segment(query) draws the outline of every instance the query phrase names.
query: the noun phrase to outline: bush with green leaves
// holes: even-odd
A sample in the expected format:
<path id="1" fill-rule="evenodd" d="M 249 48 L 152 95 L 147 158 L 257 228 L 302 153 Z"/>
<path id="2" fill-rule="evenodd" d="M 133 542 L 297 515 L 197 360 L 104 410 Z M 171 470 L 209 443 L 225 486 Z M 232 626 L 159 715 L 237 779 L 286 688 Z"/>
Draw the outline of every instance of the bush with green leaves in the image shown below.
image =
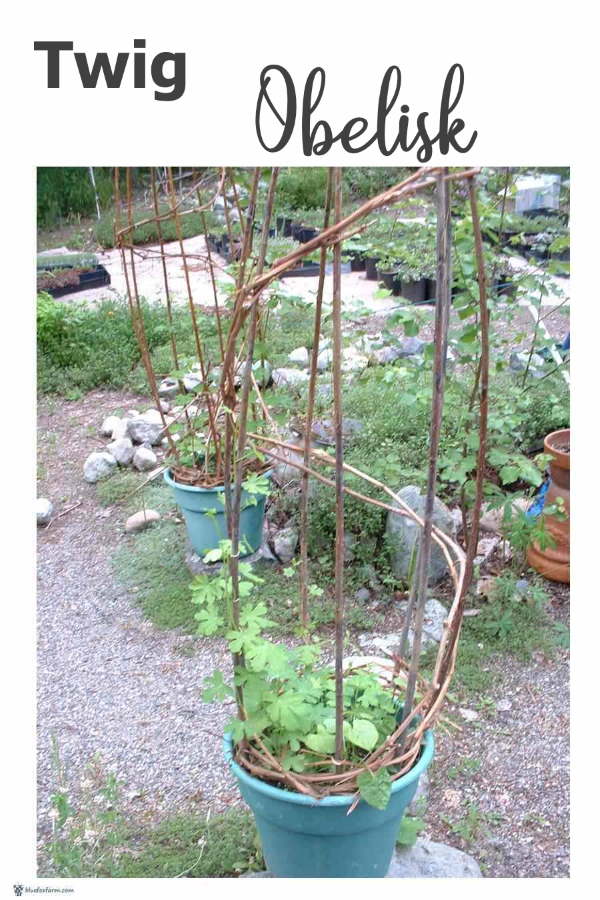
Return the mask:
<path id="1" fill-rule="evenodd" d="M 294 167 L 281 170 L 277 185 L 277 205 L 289 209 L 313 209 L 321 207 L 325 204 L 327 180 L 327 169 L 323 167 Z"/>
<path id="2" fill-rule="evenodd" d="M 37 332 L 38 388 L 42 393 L 81 393 L 100 386 L 123 387 L 131 383 L 133 370 L 140 358 L 138 344 L 135 337 L 127 304 L 121 300 L 105 299 L 92 306 L 79 302 L 64 303 L 54 299 L 48 293 L 39 293 L 37 303 Z M 148 343 L 151 349 L 169 344 L 170 326 L 163 306 L 142 301 L 141 306 Z M 177 309 L 174 326 L 180 335 L 189 335 L 189 312 Z"/>

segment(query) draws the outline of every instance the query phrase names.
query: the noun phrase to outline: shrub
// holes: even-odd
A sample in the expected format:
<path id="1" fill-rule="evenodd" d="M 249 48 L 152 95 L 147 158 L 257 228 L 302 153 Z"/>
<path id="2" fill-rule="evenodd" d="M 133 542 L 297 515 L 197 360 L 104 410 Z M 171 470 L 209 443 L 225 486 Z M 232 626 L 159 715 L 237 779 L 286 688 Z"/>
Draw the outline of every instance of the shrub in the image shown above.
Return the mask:
<path id="1" fill-rule="evenodd" d="M 312 209 L 321 207 L 325 204 L 327 180 L 327 170 L 322 167 L 295 167 L 284 170 L 279 177 L 277 187 L 277 198 L 278 206 L 282 205 L 292 209 Z"/>
<path id="2" fill-rule="evenodd" d="M 38 295 L 37 316 L 38 388 L 43 393 L 67 393 L 74 390 L 87 391 L 99 386 L 124 387 L 130 383 L 132 370 L 140 358 L 127 304 L 120 300 L 104 300 L 92 307 L 81 303 L 61 303 L 44 292 Z M 168 342 L 170 330 L 165 310 L 158 304 L 151 304 L 144 301 L 141 305 L 149 346 L 154 348 Z M 189 313 L 177 310 L 177 327 L 185 332 Z"/>

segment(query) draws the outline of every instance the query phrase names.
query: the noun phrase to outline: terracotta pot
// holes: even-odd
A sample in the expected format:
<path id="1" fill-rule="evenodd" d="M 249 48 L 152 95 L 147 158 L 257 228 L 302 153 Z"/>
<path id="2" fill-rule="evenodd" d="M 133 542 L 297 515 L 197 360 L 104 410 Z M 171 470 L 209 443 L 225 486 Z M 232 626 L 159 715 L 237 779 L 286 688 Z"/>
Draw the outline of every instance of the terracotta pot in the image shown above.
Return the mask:
<path id="1" fill-rule="evenodd" d="M 545 507 L 553 504 L 561 497 L 563 501 L 566 518 L 558 518 L 552 515 L 545 516 L 546 528 L 556 544 L 543 550 L 534 542 L 529 548 L 527 555 L 529 564 L 542 575 L 550 580 L 565 583 L 570 583 L 570 429 L 563 429 L 549 434 L 544 441 L 544 452 L 552 457 L 550 464 L 550 482 L 545 501 Z"/>

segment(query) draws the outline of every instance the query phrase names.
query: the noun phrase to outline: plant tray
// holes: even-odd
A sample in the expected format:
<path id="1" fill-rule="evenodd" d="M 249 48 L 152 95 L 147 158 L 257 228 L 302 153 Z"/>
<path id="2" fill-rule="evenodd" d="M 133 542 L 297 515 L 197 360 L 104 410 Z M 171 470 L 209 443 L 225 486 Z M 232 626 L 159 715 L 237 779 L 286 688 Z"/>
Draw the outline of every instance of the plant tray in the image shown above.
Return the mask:
<path id="1" fill-rule="evenodd" d="M 56 298 L 72 293 L 87 289 L 108 285 L 111 283 L 110 275 L 103 265 L 99 264 L 92 270 L 79 274 L 79 285 L 70 285 L 59 288 L 52 288 L 47 291 L 50 295 Z"/>

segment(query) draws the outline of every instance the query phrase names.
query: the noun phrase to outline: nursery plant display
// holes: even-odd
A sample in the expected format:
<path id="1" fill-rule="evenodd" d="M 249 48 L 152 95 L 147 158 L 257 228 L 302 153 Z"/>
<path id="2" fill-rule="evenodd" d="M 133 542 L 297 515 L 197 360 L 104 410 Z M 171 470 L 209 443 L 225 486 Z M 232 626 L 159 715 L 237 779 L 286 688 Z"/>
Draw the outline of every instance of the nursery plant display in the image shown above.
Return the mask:
<path id="1" fill-rule="evenodd" d="M 402 816 L 433 753 L 433 729 L 448 690 L 454 667 L 466 594 L 473 572 L 486 459 L 489 352 L 486 271 L 475 184 L 477 170 L 421 169 L 343 215 L 342 170 L 328 171 L 322 230 L 278 259 L 267 255 L 279 170 L 269 172 L 267 192 L 258 192 L 264 173 L 255 168 L 243 194 L 231 169 L 222 170 L 217 191 L 199 209 L 210 211 L 218 194 L 232 192 L 227 225 L 229 245 L 237 247 L 230 269 L 234 278 L 225 321 L 212 280 L 219 337 L 219 358 L 210 358 L 198 326 L 180 227 L 180 205 L 169 173 L 170 213 L 180 246 L 197 358 L 191 369 L 182 369 L 175 340 L 170 380 L 179 386 L 173 423 L 162 418 L 168 448 L 168 481 L 174 489 L 196 495 L 218 489 L 222 524 L 210 549 L 199 542 L 207 566 L 219 566 L 196 577 L 191 588 L 201 634 L 210 635 L 223 628 L 232 655 L 233 677 L 217 670 L 206 685 L 206 699 L 233 699 L 237 708 L 225 735 L 225 754 L 256 817 L 267 865 L 277 876 L 384 877 Z M 344 242 L 361 235 L 368 217 L 408 196 L 434 189 L 437 217 L 435 232 L 437 270 L 418 268 L 421 279 L 436 274 L 434 349 L 426 502 L 421 516 L 387 485 L 344 461 L 342 390 L 342 255 Z M 472 224 L 474 281 L 478 295 L 473 324 L 479 337 L 478 435 L 470 536 L 466 551 L 433 523 L 443 405 L 451 285 L 452 227 L 449 195 L 455 182 L 467 185 Z M 384 675 L 344 663 L 344 500 L 347 495 L 411 520 L 419 527 L 420 541 L 412 578 L 405 634 Z M 319 266 L 303 445 L 293 444 L 275 428 L 255 373 L 274 283 L 309 254 L 318 254 Z M 260 597 L 260 578 L 241 557 L 253 544 L 242 516 L 250 506 L 259 507 L 268 489 L 267 471 L 293 450 L 302 476 L 301 557 L 298 608 L 304 643 L 292 650 L 264 635 L 271 625 Z M 320 587 L 311 584 L 306 535 L 309 516 L 308 489 L 313 480 L 329 486 L 336 496 L 334 664 L 324 662 L 321 647 L 310 636 L 310 598 Z M 419 672 L 429 560 L 433 543 L 442 550 L 453 581 L 453 597 L 431 680 Z M 118 223 L 116 235 L 127 277 L 130 307 L 141 354 L 157 409 L 161 410 L 160 382 L 153 371 L 136 284 L 131 189 L 127 178 L 126 225 Z M 334 453 L 311 446 L 320 342 L 326 325 L 331 339 Z M 323 317 L 323 289 L 327 255 L 333 251 L 333 295 L 330 318 Z M 398 243 L 388 254 L 401 257 L 403 286 L 417 274 L 399 234 Z M 345 484 L 350 473 L 384 496 L 376 499 Z M 259 198 L 264 196 L 260 231 L 256 230 Z M 217 518 L 217 505 L 199 515 Z M 412 650 L 408 649 L 408 624 L 413 623 Z M 231 211 L 235 208 L 238 227 L 231 226 Z M 118 171 L 114 189 L 120 209 Z M 170 296 L 165 267 L 165 297 Z M 186 518 L 193 511 L 181 502 Z"/>

